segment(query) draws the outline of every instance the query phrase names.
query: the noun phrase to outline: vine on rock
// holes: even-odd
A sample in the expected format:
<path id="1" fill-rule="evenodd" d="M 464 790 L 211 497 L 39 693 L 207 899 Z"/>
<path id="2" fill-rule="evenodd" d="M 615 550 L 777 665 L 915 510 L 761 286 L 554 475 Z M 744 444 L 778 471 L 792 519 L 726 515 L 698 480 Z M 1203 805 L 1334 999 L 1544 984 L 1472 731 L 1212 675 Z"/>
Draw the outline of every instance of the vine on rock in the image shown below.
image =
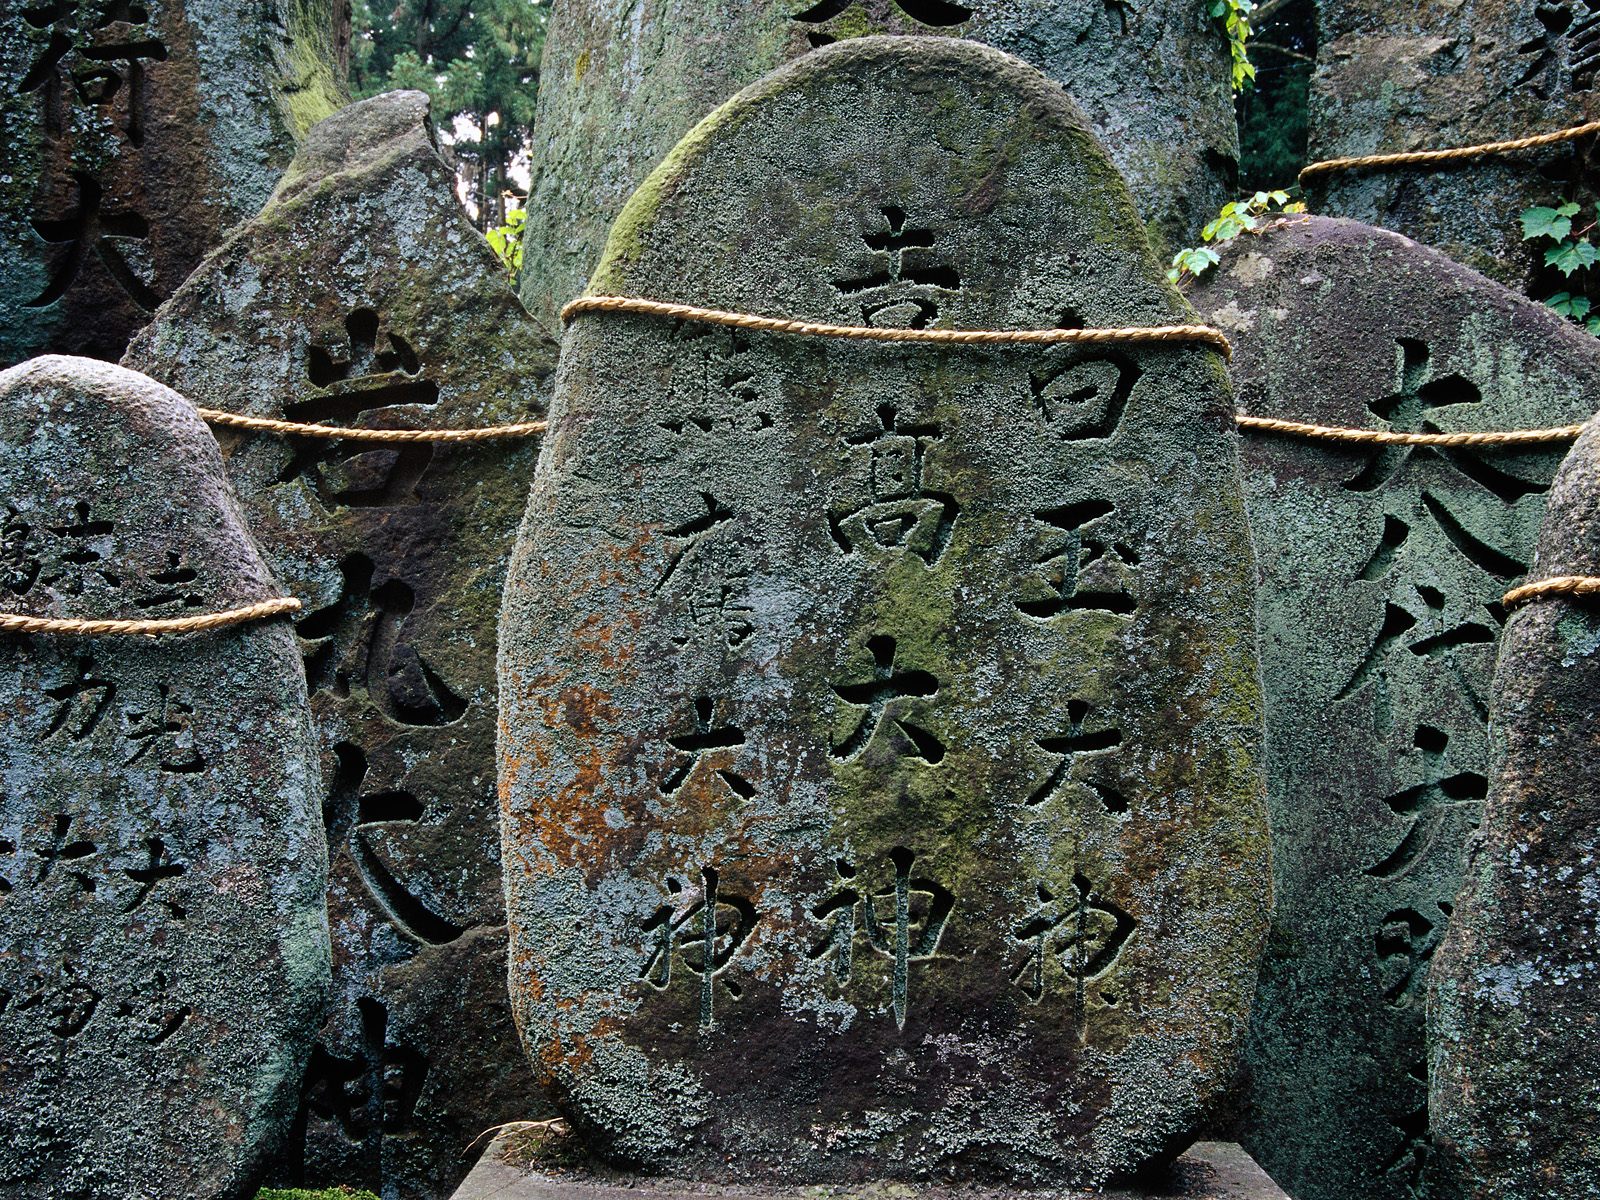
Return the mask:
<path id="1" fill-rule="evenodd" d="M 1306 212 L 1305 202 L 1292 200 L 1287 190 L 1257 191 L 1251 196 L 1224 205 L 1217 216 L 1203 228 L 1201 235 L 1203 243 L 1222 244 L 1233 240 L 1242 234 L 1256 232 L 1267 218 L 1275 214 L 1297 214 Z M 1209 245 L 1181 249 L 1174 257 L 1168 273 L 1168 280 L 1181 287 L 1202 276 L 1220 262 L 1220 255 Z"/>
<path id="2" fill-rule="evenodd" d="M 1597 226 L 1595 220 L 1575 230 L 1574 219 L 1581 211 L 1579 203 L 1566 201 L 1555 207 L 1536 206 L 1524 210 L 1520 216 L 1524 241 L 1549 242 L 1543 257 L 1543 265 L 1559 272 L 1564 279 L 1583 285 L 1589 278 L 1586 274 L 1600 259 L 1600 250 L 1591 239 Z M 1583 326 L 1589 333 L 1600 336 L 1600 311 L 1596 311 L 1586 287 L 1570 287 L 1546 298 L 1544 303 L 1557 313 Z"/>
<path id="3" fill-rule="evenodd" d="M 1232 60 L 1231 83 L 1233 92 L 1238 93 L 1252 85 L 1256 76 L 1255 66 L 1249 61 L 1247 44 L 1252 32 L 1250 17 L 1256 6 L 1254 0 L 1209 0 L 1209 13 L 1212 19 L 1220 23 L 1228 40 Z"/>

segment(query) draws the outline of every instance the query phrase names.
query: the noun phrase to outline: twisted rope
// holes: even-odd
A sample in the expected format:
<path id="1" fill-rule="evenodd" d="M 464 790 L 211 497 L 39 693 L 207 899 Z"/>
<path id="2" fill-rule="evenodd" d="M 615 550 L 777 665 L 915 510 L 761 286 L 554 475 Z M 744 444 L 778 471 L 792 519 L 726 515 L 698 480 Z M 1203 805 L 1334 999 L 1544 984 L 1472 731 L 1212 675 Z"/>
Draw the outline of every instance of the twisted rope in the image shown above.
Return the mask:
<path id="1" fill-rule="evenodd" d="M 248 430 L 327 439 L 339 439 L 383 443 L 412 443 L 473 442 L 524 437 L 545 432 L 548 424 L 543 420 L 477 428 L 431 430 L 398 430 L 355 428 L 293 422 L 269 418 L 248 416 L 214 409 L 197 407 L 198 414 L 209 423 Z"/>
<path id="2" fill-rule="evenodd" d="M 1501 601 L 1508 608 L 1522 603 L 1559 595 L 1590 595 L 1600 593 L 1600 577 L 1588 576 L 1559 576 L 1525 584 L 1506 592 Z"/>
<path id="3" fill-rule="evenodd" d="M 280 597 L 225 611 L 187 617 L 141 620 L 84 620 L 65 618 L 44 618 L 0 613 L 0 631 L 27 634 L 54 634 L 85 637 L 120 636 L 150 636 L 193 633 L 229 627 L 301 610 L 301 601 L 292 597 Z"/>
<path id="4" fill-rule="evenodd" d="M 1316 175 L 1339 171 L 1381 166 L 1414 166 L 1443 163 L 1511 153 L 1576 139 L 1600 131 L 1600 121 L 1594 121 L 1552 132 L 1517 139 L 1438 150 L 1389 153 L 1329 159 L 1310 164 L 1301 170 L 1298 177 L 1301 183 Z"/>
<path id="5" fill-rule="evenodd" d="M 1016 344 L 1110 344 L 1189 343 L 1206 345 L 1231 359 L 1232 345 L 1222 331 L 1202 325 L 1092 329 L 986 330 L 913 329 L 839 325 L 726 311 L 631 297 L 594 295 L 576 298 L 562 309 L 561 320 L 567 324 L 580 315 L 595 313 L 625 313 L 649 315 L 761 332 L 865 341 L 970 345 Z"/>
<path id="6" fill-rule="evenodd" d="M 1481 446 L 1539 444 L 1575 440 L 1583 428 L 1582 424 L 1540 429 L 1501 431 L 1439 433 L 1415 433 L 1347 428 L 1239 414 L 1235 419 L 1241 429 L 1360 444 L 1430 446 Z"/>

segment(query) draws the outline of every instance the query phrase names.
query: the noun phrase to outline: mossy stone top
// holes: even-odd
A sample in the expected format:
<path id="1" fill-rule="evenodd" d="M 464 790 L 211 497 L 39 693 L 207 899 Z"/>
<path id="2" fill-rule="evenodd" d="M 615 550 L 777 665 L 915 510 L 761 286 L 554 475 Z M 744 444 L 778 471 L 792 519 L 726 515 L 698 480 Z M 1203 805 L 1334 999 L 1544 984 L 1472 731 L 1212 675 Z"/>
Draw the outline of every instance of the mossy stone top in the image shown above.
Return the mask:
<path id="1" fill-rule="evenodd" d="M 547 440 L 507 586 L 501 637 L 501 778 L 514 1005 L 529 1048 L 589 1145 L 613 1159 L 706 1178 L 840 1179 L 956 1173 L 1009 1180 L 1102 1181 L 1179 1150 L 1231 1075 L 1247 1016 L 1269 897 L 1249 543 L 1236 472 L 1230 396 L 1220 358 L 1206 348 L 946 350 L 737 333 L 652 317 L 584 316 L 568 331 Z M 1159 325 L 1193 320 L 1148 251 L 1116 171 L 1061 88 L 1018 60 L 968 41 L 872 37 L 821 49 L 751 87 L 694 130 L 634 198 L 616 225 L 597 280 L 604 291 L 852 324 L 982 328 Z"/>
<path id="2" fill-rule="evenodd" d="M 462 444 L 334 442 L 220 430 L 228 470 L 270 563 L 306 608 L 298 620 L 327 785 L 337 1000 L 307 1084 L 304 1117 L 285 1159 L 293 1178 L 364 1185 L 407 1200 L 447 1193 L 472 1166 L 464 1147 L 480 1132 L 538 1105 L 503 988 L 505 938 L 494 786 L 494 650 L 498 597 L 537 453 L 537 438 Z M 303 422 L 439 429 L 487 426 L 537 418 L 555 354 L 511 293 L 504 271 L 453 195 L 454 175 L 438 154 L 423 94 L 398 91 L 350 106 L 312 129 L 270 203 L 212 254 L 133 343 L 125 360 L 213 408 Z"/>
<path id="3" fill-rule="evenodd" d="M 1600 1193 L 1600 1046 L 1595 1027 L 1600 998 L 1600 843 L 1594 784 L 1600 773 L 1600 743 L 1595 732 L 1600 695 L 1600 618 L 1591 599 L 1559 597 L 1514 611 L 1506 625 L 1496 666 L 1491 715 L 1490 787 L 1481 830 L 1471 848 L 1450 931 L 1440 948 L 1430 982 L 1428 1019 L 1432 1068 L 1430 1112 L 1452 1194 L 1479 1200 L 1556 1200 Z M 1532 577 L 1600 574 L 1600 420 L 1591 420 L 1554 480 Z"/>
<path id="4" fill-rule="evenodd" d="M 1421 0 L 1400 5 L 1388 0 L 1316 0 L 1320 45 L 1311 82 L 1308 155 L 1311 160 L 1484 144 L 1552 132 L 1600 118 L 1600 11 L 1578 0 Z M 1520 290 L 1538 269 L 1544 249 L 1523 244 L 1519 215 L 1525 208 L 1571 198 L 1592 212 L 1600 184 L 1584 142 L 1566 142 L 1535 150 L 1475 159 L 1438 168 L 1385 167 L 1313 176 L 1310 193 L 1315 212 L 1362 220 L 1405 234 Z M 1548 272 L 1548 292 L 1559 290 L 1560 277 Z"/>
<path id="5" fill-rule="evenodd" d="M 1487 771 L 1485 721 L 1504 590 L 1525 573 L 1561 446 L 1502 448 L 1367 447 L 1248 432 L 1242 462 L 1258 556 L 1276 907 L 1254 1018 L 1244 1143 L 1280 1184 L 1301 1200 L 1410 1198 L 1430 1170 L 1423 1010 L 1428 966 L 1447 924 L 1460 879 L 1462 846 L 1479 818 Z M 1214 277 L 1193 292 L 1197 308 L 1235 341 L 1234 374 L 1243 412 L 1337 426 L 1417 432 L 1539 428 L 1571 424 L 1600 408 L 1600 342 L 1546 309 L 1408 239 L 1350 221 L 1303 216 L 1282 221 L 1228 250 Z"/>
<path id="6" fill-rule="evenodd" d="M 536 149 L 521 291 L 531 311 L 551 324 L 559 307 L 582 291 L 602 249 L 607 229 L 632 191 L 695 123 L 739 89 L 816 46 L 870 34 L 933 35 L 968 38 L 1005 50 L 1033 64 L 1068 88 L 1126 178 L 1154 243 L 1172 250 L 1198 241 L 1199 230 L 1230 195 L 1238 152 L 1226 37 L 1199 0 L 1142 0 L 1137 5 L 1096 0 L 828 0 L 646 0 L 625 6 L 611 0 L 554 0 L 542 68 L 534 140 Z"/>
<path id="7" fill-rule="evenodd" d="M 338 0 L 106 0 L 0 1 L 0 367 L 49 350 L 112 359 L 232 225 L 253 215 L 265 201 L 301 135 L 342 101 L 349 12 Z"/>
<path id="8" fill-rule="evenodd" d="M 299 656 L 287 621 L 277 618 L 209 633 L 156 639 L 0 635 L 0 1114 L 0 1194 L 17 1199 L 236 1197 L 287 1130 L 328 985 L 329 941 L 323 897 L 327 866 L 315 753 Z M 0 609 L 25 615 L 83 618 L 171 617 L 226 610 L 281 595 L 239 518 L 213 439 L 183 397 L 139 375 L 105 363 L 48 356 L 0 374 Z"/>

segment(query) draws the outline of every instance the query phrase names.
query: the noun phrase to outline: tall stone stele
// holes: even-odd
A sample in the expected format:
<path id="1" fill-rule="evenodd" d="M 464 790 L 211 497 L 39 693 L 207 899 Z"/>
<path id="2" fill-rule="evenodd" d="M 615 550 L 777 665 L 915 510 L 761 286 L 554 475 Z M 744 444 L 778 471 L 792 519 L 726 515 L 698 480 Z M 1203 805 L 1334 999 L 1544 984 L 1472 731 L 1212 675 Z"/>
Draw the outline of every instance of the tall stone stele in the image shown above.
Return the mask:
<path id="1" fill-rule="evenodd" d="M 1206 345 L 959 348 L 752 334 L 654 317 L 593 314 L 567 331 L 546 445 L 507 583 L 501 638 L 501 774 L 514 1007 L 530 1051 L 588 1146 L 614 1161 L 705 1178 L 847 1179 L 873 1174 L 1098 1183 L 1178 1152 L 1231 1078 L 1247 1018 L 1269 898 L 1251 551 L 1237 478 L 1230 394 L 1219 354 Z M 821 49 L 747 89 L 690 133 L 623 211 L 595 277 L 599 292 L 861 326 L 1000 329 L 1174 325 L 1194 319 L 1152 257 L 1116 171 L 1061 88 L 1014 57 L 954 38 L 867 38 Z"/>
<path id="2" fill-rule="evenodd" d="M 318 440 L 220 430 L 226 466 L 270 563 L 306 608 L 297 623 L 327 784 L 324 805 L 333 862 L 328 898 L 334 941 L 336 1003 L 308 1077 L 302 1116 L 278 1177 L 284 1181 L 357 1184 L 406 1200 L 447 1194 L 472 1165 L 468 1144 L 487 1127 L 529 1114 L 538 1104 L 504 991 L 505 934 L 495 791 L 495 628 L 499 592 L 536 458 L 537 438 L 450 444 Z M 301 422 L 413 429 L 479 428 L 537 418 L 554 354 L 517 302 L 501 265 L 454 198 L 452 172 L 438 154 L 423 94 L 398 91 L 350 106 L 313 129 L 270 203 L 205 261 L 130 348 L 126 362 L 225 411 Z"/>
<path id="3" fill-rule="evenodd" d="M 1600 1001 L 1600 839 L 1593 782 L 1600 770 L 1595 717 L 1600 705 L 1600 616 L 1592 598 L 1556 597 L 1519 608 L 1508 620 L 1496 668 L 1491 715 L 1491 783 L 1481 831 L 1471 848 L 1451 930 L 1440 949 L 1430 984 L 1431 1116 L 1454 1193 L 1475 1200 L 1554 1200 L 1600 1193 L 1600 1045 L 1595 1038 Z M 1600 421 L 1591 420 L 1555 480 L 1535 562 L 1534 578 L 1600 575 Z"/>
<path id="4" fill-rule="evenodd" d="M 1246 431 L 1243 471 L 1258 555 L 1276 908 L 1255 1009 L 1249 1055 L 1250 1101 L 1243 1143 L 1297 1200 L 1411 1200 L 1431 1177 L 1423 1010 L 1429 964 L 1449 921 L 1461 875 L 1463 846 L 1479 818 L 1488 778 L 1487 712 L 1494 651 L 1505 616 L 1499 597 L 1526 572 L 1561 447 L 1369 447 Z M 1407 239 L 1354 222 L 1306 216 L 1281 222 L 1233 247 L 1193 301 L 1234 340 L 1234 378 L 1244 413 L 1326 425 L 1418 433 L 1543 428 L 1573 424 L 1600 408 L 1600 342 L 1546 309 Z"/>
<path id="5" fill-rule="evenodd" d="M 1550 132 L 1600 119 L 1600 10 L 1587 0 L 1429 0 L 1397 5 L 1386 0 L 1317 0 L 1320 44 L 1309 97 L 1309 156 L 1311 160 L 1476 145 Z M 1430 168 L 1397 166 L 1341 171 L 1309 179 L 1313 211 L 1377 224 L 1414 238 L 1513 287 L 1522 288 L 1543 259 L 1522 242 L 1521 211 L 1572 199 L 1592 210 L 1600 191 L 1590 139 Z"/>
<path id="6" fill-rule="evenodd" d="M 767 72 L 817 46 L 870 33 L 969 38 L 1017 55 L 1067 87 L 1127 180 L 1153 243 L 1169 252 L 1192 243 L 1234 188 L 1238 147 L 1231 92 L 1229 50 L 1221 27 L 1199 0 L 964 0 L 641 0 L 554 0 L 542 66 L 534 139 L 534 170 L 521 292 L 532 313 L 553 326 L 559 307 L 581 291 L 603 247 L 608 227 L 634 189 L 701 116 Z"/>
<path id="7" fill-rule="evenodd" d="M 90 639 L 62 634 L 0 634 L 0 1146 L 0 1194 L 11 1200 L 59 1200 L 63 1197 L 239 1199 L 293 1117 L 298 1080 L 317 1028 L 329 976 L 329 938 L 323 898 L 327 864 L 303 671 L 286 619 L 279 617 L 202 634 Z M 243 607 L 282 594 L 241 522 L 214 441 L 186 399 L 140 375 L 97 361 L 47 356 L 0 374 L 0 610 L 28 616 L 89 619 L 182 617 Z"/>
<path id="8" fill-rule="evenodd" d="M 349 10 L 340 0 L 0 0 L 0 366 L 51 350 L 117 359 L 132 334 L 234 224 L 253 215 L 265 201 L 303 132 L 341 103 Z"/>

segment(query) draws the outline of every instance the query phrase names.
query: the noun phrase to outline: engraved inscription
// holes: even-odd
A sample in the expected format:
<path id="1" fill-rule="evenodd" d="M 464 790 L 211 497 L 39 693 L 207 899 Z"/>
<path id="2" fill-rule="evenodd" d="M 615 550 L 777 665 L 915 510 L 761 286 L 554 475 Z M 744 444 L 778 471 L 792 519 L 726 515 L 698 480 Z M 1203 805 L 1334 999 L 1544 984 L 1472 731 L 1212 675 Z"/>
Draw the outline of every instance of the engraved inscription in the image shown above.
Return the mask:
<path id="1" fill-rule="evenodd" d="M 895 405 L 888 402 L 877 407 L 878 429 L 846 438 L 848 468 L 844 484 L 860 503 L 833 506 L 828 517 L 833 540 L 846 554 L 861 553 L 880 559 L 908 551 L 930 566 L 944 554 L 959 514 L 959 506 L 951 495 L 926 488 L 923 479 L 927 452 L 943 436 L 937 424 L 902 424 Z"/>
<path id="2" fill-rule="evenodd" d="M 944 760 L 946 747 L 927 727 L 919 713 L 919 701 L 936 696 L 939 686 L 937 678 L 927 671 L 897 665 L 898 641 L 887 635 L 869 637 L 866 645 L 873 662 L 867 677 L 831 684 L 831 690 L 853 711 L 847 733 L 832 746 L 832 755 L 839 759 L 853 759 L 881 740 L 894 755 L 913 758 L 932 765 Z"/>
<path id="3" fill-rule="evenodd" d="M 699 1028 L 706 1032 L 714 1026 L 715 1001 L 719 985 L 734 1001 L 743 995 L 742 987 L 727 970 L 759 919 L 753 904 L 747 899 L 724 890 L 717 870 L 707 867 L 700 872 L 699 887 L 693 887 L 688 880 L 670 876 L 666 881 L 667 898 L 641 927 L 646 941 L 646 955 L 639 976 L 658 991 L 670 987 L 675 964 L 699 979 Z"/>
<path id="4" fill-rule="evenodd" d="M 1106 438 L 1116 431 L 1122 420 L 1131 392 L 1141 373 L 1136 364 L 1124 356 L 1084 357 L 1081 351 L 1068 351 L 1054 356 L 1056 360 L 1047 367 L 1030 375 L 1030 389 L 1033 407 L 1048 430 L 1061 441 L 1072 441 Z"/>
<path id="5" fill-rule="evenodd" d="M 1009 977 L 1034 1004 L 1054 988 L 1064 988 L 1071 998 L 1077 1023 L 1081 1028 L 1087 1000 L 1086 985 L 1109 975 L 1137 925 L 1133 918 L 1115 904 L 1095 895 L 1089 879 L 1076 872 L 1071 893 L 1059 897 L 1042 884 L 1037 887 L 1038 905 L 1011 931 L 1018 948 Z M 1098 998 L 1108 1006 L 1117 1003 L 1115 994 L 1101 988 Z"/>
<path id="6" fill-rule="evenodd" d="M 955 903 L 955 895 L 932 879 L 912 874 L 917 855 L 903 847 L 897 847 L 887 856 L 895 874 L 892 883 L 873 892 L 859 876 L 854 866 L 842 860 L 836 862 L 838 889 L 812 910 L 812 917 L 828 928 L 809 953 L 813 960 L 829 960 L 834 977 L 842 984 L 853 978 L 858 941 L 864 941 L 868 949 L 892 960 L 891 1006 L 898 1027 L 904 1028 L 908 1009 L 910 967 L 936 957 L 940 940 Z"/>
<path id="7" fill-rule="evenodd" d="M 1090 707 L 1086 702 L 1075 699 L 1068 702 L 1068 727 L 1063 735 L 1035 740 L 1038 746 L 1057 760 L 1045 780 L 1027 797 L 1025 804 L 1033 808 L 1076 787 L 1081 787 L 1097 798 L 1108 812 L 1122 814 L 1129 810 L 1128 800 L 1118 791 L 1102 781 L 1085 775 L 1093 769 L 1094 763 L 1116 750 L 1123 742 L 1121 731 L 1098 720 L 1092 720 Z"/>
<path id="8" fill-rule="evenodd" d="M 1571 92 L 1590 91 L 1600 70 L 1600 5 L 1593 0 L 1540 0 L 1532 9 L 1537 31 L 1516 48 L 1525 65 L 1522 73 L 1515 82 L 1515 86 L 1527 87 L 1541 97 L 1552 98 L 1562 89 L 1563 67 Z"/>
<path id="9" fill-rule="evenodd" d="M 971 19 L 973 12 L 971 8 L 946 0 L 893 0 L 893 4 L 913 24 L 904 32 L 917 32 L 918 27 L 937 28 L 954 28 Z M 819 47 L 837 41 L 842 29 L 836 20 L 853 10 L 860 8 L 860 0 L 820 0 L 792 16 L 792 21 L 815 27 L 808 31 L 807 38 L 812 47 Z"/>
<path id="10" fill-rule="evenodd" d="M 1021 582 L 1021 597 L 1014 605 L 1023 615 L 1045 622 L 1077 611 L 1101 611 L 1121 615 L 1131 614 L 1137 606 L 1140 556 L 1128 542 L 1116 540 L 1109 531 L 1115 510 L 1109 501 L 1087 500 L 1035 513 L 1033 540 L 1035 566 Z"/>
<path id="11" fill-rule="evenodd" d="M 756 789 L 754 784 L 727 764 L 732 756 L 729 752 L 745 745 L 745 733 L 730 723 L 718 724 L 715 718 L 716 702 L 708 696 L 701 695 L 694 700 L 693 727 L 667 739 L 671 747 L 687 757 L 662 780 L 660 788 L 663 795 L 676 796 L 686 787 L 697 768 L 703 763 L 740 799 L 749 799 L 755 795 Z"/>
<path id="12" fill-rule="evenodd" d="M 932 229 L 912 227 L 904 210 L 893 206 L 880 208 L 882 225 L 862 235 L 868 251 L 865 268 L 860 274 L 836 281 L 834 286 L 858 308 L 863 323 L 873 327 L 923 329 L 938 319 L 940 304 L 951 297 L 961 286 L 958 272 L 933 253 L 937 236 Z"/>

